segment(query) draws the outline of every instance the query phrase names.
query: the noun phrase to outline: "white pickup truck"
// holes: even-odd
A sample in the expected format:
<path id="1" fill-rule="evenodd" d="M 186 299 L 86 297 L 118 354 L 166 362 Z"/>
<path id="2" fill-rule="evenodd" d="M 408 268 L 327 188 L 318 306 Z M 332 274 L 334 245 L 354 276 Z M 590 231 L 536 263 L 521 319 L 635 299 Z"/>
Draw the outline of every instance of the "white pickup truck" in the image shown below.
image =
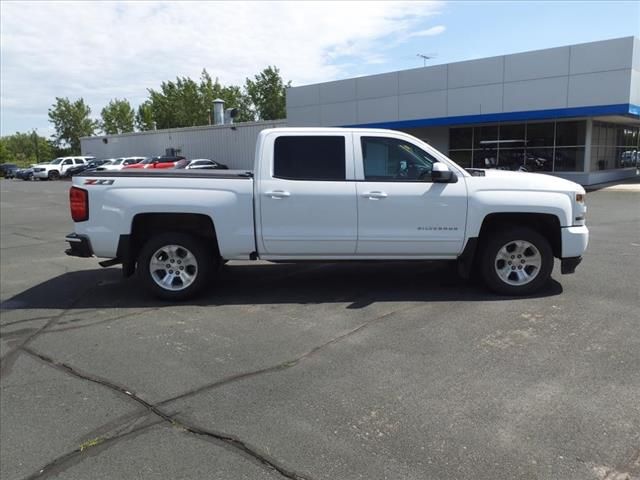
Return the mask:
<path id="1" fill-rule="evenodd" d="M 283 128 L 262 130 L 257 141 L 254 172 L 226 170 L 180 170 L 93 172 L 74 176 L 70 194 L 71 213 L 76 231 L 66 237 L 69 255 L 103 257 L 102 266 L 122 264 L 125 276 L 136 274 L 141 284 L 160 298 L 181 300 L 201 292 L 223 261 L 243 259 L 296 262 L 309 261 L 456 260 L 463 278 L 477 272 L 491 290 L 505 295 L 528 295 L 548 283 L 556 257 L 560 259 L 562 273 L 573 273 L 588 244 L 588 230 L 585 224 L 585 190 L 576 183 L 548 175 L 496 170 L 465 170 L 423 141 L 404 133 L 390 130 L 325 128 Z"/>

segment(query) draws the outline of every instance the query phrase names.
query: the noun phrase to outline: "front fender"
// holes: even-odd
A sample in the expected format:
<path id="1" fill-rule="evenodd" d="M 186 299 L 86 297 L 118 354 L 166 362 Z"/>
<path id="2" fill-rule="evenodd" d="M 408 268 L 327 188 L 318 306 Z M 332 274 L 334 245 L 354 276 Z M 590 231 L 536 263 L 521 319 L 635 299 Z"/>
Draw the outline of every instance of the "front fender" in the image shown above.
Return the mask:
<path id="1" fill-rule="evenodd" d="M 488 190 L 475 192 L 469 200 L 469 205 L 467 223 L 467 237 L 474 237 L 479 236 L 483 221 L 488 215 L 496 213 L 517 213 L 548 214 L 557 217 L 561 227 L 571 225 L 572 213 L 572 202 L 569 194 L 557 192 L 533 191 Z"/>

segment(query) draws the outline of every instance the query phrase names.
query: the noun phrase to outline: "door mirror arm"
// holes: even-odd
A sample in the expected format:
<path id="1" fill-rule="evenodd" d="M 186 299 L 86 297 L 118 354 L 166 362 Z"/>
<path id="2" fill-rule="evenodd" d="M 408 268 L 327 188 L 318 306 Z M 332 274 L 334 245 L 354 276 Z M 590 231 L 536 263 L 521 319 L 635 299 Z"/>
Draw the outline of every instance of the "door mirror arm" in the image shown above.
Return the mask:
<path id="1" fill-rule="evenodd" d="M 439 162 L 433 164 L 433 168 L 431 174 L 432 182 L 437 183 L 457 183 L 458 179 L 454 172 L 450 170 L 446 164 Z"/>

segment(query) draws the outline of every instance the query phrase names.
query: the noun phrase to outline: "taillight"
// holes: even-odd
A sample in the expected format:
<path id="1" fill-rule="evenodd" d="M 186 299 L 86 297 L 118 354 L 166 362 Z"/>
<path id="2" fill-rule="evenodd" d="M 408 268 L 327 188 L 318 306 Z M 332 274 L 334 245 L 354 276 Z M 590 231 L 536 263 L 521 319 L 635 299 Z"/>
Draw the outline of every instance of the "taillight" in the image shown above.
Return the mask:
<path id="1" fill-rule="evenodd" d="M 70 206 L 71 216 L 74 222 L 80 222 L 88 220 L 89 216 L 88 193 L 86 190 L 76 187 L 71 187 L 69 194 L 70 198 Z"/>

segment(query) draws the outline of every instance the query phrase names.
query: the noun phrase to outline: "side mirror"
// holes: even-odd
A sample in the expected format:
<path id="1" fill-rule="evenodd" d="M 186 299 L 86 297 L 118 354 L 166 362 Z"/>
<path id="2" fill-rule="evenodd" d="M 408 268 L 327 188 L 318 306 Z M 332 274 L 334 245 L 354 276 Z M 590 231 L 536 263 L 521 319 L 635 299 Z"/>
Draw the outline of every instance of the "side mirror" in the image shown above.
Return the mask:
<path id="1" fill-rule="evenodd" d="M 455 175 L 449 168 L 445 163 L 437 162 L 433 164 L 431 175 L 432 181 L 435 183 L 454 183 L 457 181 L 457 177 Z"/>

